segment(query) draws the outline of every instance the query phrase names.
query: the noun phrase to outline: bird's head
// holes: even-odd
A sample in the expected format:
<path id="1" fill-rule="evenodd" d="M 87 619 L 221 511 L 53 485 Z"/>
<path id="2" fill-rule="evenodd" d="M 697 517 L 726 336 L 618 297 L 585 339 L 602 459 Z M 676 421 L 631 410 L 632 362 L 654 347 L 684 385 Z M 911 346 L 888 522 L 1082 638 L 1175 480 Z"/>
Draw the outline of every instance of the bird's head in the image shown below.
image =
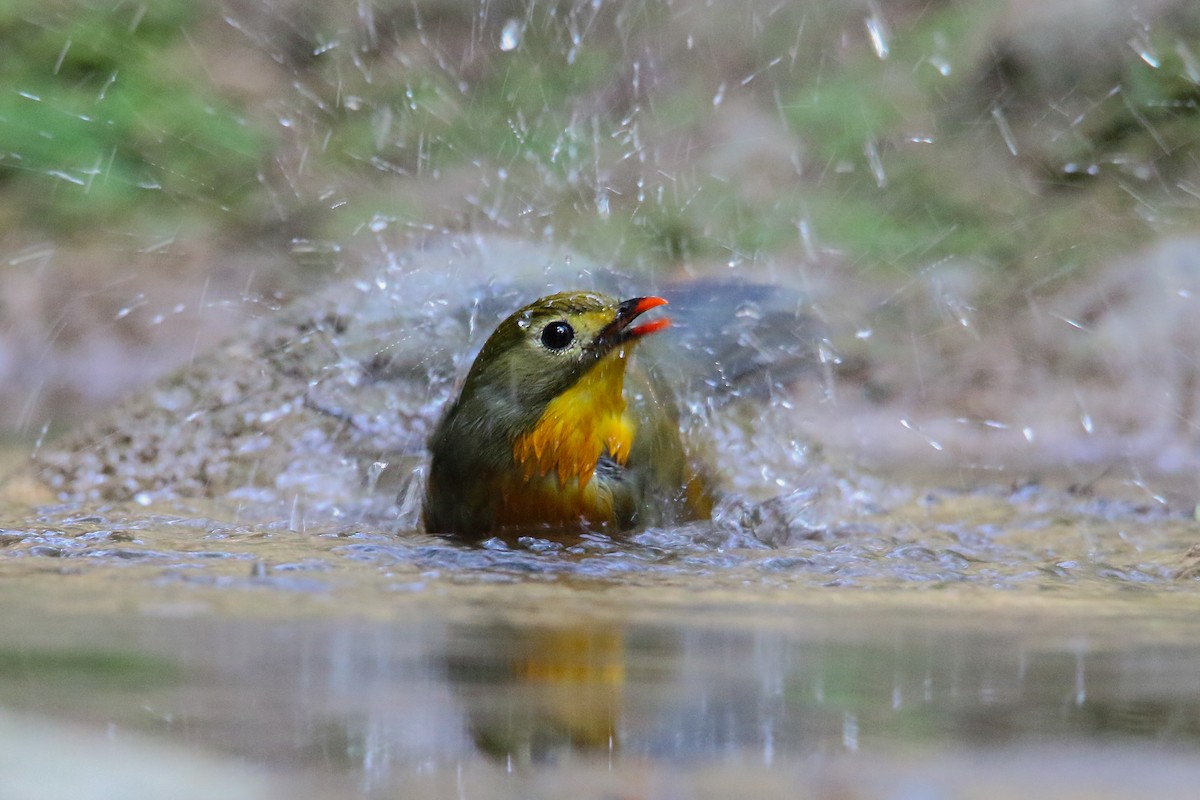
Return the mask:
<path id="1" fill-rule="evenodd" d="M 526 427 L 540 419 L 551 401 L 561 397 L 583 380 L 600 383 L 589 396 L 613 395 L 618 398 L 622 389 L 626 356 L 638 339 L 669 326 L 668 318 L 633 324 L 642 313 L 668 302 L 660 297 L 641 297 L 620 301 L 602 294 L 587 292 L 563 292 L 538 299 L 506 318 L 490 336 L 472 365 L 463 387 L 460 404 L 481 402 L 517 428 Z"/>

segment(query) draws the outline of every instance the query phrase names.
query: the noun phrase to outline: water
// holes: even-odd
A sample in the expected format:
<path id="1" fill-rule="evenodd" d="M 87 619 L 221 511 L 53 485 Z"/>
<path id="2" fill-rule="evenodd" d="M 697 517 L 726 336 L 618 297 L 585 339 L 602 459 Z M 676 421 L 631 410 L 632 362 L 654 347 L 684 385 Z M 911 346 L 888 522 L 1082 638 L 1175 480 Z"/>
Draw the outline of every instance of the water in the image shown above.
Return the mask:
<path id="1" fill-rule="evenodd" d="M 639 534 L 625 542 L 594 535 L 563 543 L 532 539 L 474 547 L 397 528 L 394 519 L 274 513 L 266 506 L 205 500 L 3 507 L 0 643 L 0 739 L 13 755 L 0 780 L 5 796 L 72 797 L 134 796 L 355 797 L 643 797 L 816 796 L 882 797 L 1131 796 L 1184 797 L 1200 773 L 1199 601 L 1191 587 L 1187 550 L 1197 531 L 1195 520 L 1129 501 L 1039 487 L 966 489 L 907 488 L 862 477 L 848 498 L 864 504 L 852 520 L 838 498 L 840 524 L 821 526 L 821 501 L 812 493 L 745 508 L 726 504 L 717 524 Z M 97 763 L 110 780 L 96 784 Z"/>
<path id="2" fill-rule="evenodd" d="M 469 569 L 425 575 L 422 585 L 393 586 L 384 571 L 368 579 L 344 568 L 319 591 L 300 583 L 270 582 L 219 565 L 207 581 L 170 576 L 171 566 L 140 563 L 18 567 L 5 563 L 4 599 L 10 610 L 0 627 L 0 692 L 7 716 L 104 734 L 74 744 L 111 758 L 202 759 L 202 782 L 231 781 L 256 798 L 294 790 L 311 797 L 473 797 L 570 796 L 724 797 L 737 787 L 763 797 L 818 795 L 836 785 L 853 797 L 1004 796 L 1023 789 L 1116 798 L 1154 787 L 1155 796 L 1179 796 L 1200 773 L 1200 682 L 1194 669 L 1200 642 L 1195 598 L 1082 592 L 1067 597 L 1033 593 L 786 590 L 759 584 L 709 587 L 699 580 L 643 586 L 578 578 L 493 582 Z M 70 759 L 56 769 L 73 774 Z"/>

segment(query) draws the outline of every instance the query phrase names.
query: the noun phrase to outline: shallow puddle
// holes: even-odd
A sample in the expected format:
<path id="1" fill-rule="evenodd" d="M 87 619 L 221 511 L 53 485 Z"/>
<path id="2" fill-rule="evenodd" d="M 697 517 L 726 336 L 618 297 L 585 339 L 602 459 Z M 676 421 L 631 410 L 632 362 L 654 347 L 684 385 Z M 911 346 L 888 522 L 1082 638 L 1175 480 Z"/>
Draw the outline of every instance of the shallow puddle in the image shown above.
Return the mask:
<path id="1" fill-rule="evenodd" d="M 1200 625 L 1192 598 L 1052 598 L 955 590 L 925 593 L 745 590 L 526 583 L 493 585 L 434 579 L 419 592 L 336 591 L 323 595 L 263 588 L 180 585 L 137 565 L 76 575 L 59 611 L 43 608 L 30 576 L 5 583 L 9 614 L 0 649 L 0 691 L 7 713 L 55 718 L 105 733 L 94 748 L 172 746 L 242 770 L 250 765 L 265 797 L 300 778 L 306 796 L 427 797 L 724 797 L 738 785 L 758 796 L 911 797 L 999 797 L 1024 789 L 1118 798 L 1155 785 L 1159 796 L 1187 796 L 1200 772 L 1193 755 L 1200 742 Z M 84 595 L 122 612 L 84 611 Z"/>
<path id="2" fill-rule="evenodd" d="M 173 794 L 171 774 L 186 775 L 196 796 L 297 797 L 795 797 L 1008 797 L 1018 792 L 1097 797 L 1189 797 L 1200 774 L 1200 604 L 1185 556 L 1198 531 L 1194 518 L 1162 507 L 1030 488 L 875 492 L 856 518 L 831 524 L 814 494 L 790 494 L 773 505 L 727 506 L 716 524 L 640 534 L 626 543 L 595 536 L 564 544 L 534 539 L 472 547 L 397 529 L 386 520 L 243 508 L 208 502 L 5 509 L 0 595 L 8 611 L 0 625 L 0 736 L 29 751 L 55 751 L 68 741 L 79 751 L 53 768 L 64 788 L 45 797 L 87 797 L 95 759 L 108 764 L 134 797 Z M 11 775 L 48 768 L 23 755 Z M 185 764 L 164 777 L 138 763 Z"/>

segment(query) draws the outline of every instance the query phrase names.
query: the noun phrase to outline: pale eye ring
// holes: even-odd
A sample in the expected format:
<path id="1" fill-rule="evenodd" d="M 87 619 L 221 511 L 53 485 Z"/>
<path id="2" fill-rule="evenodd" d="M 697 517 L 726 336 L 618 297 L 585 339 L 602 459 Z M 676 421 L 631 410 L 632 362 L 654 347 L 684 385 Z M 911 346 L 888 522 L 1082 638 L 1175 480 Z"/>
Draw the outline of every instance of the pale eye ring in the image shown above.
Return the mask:
<path id="1" fill-rule="evenodd" d="M 561 350 L 569 346 L 574 341 L 575 331 L 568 322 L 562 320 L 558 320 L 548 324 L 543 328 L 540 339 L 542 344 L 550 350 Z"/>

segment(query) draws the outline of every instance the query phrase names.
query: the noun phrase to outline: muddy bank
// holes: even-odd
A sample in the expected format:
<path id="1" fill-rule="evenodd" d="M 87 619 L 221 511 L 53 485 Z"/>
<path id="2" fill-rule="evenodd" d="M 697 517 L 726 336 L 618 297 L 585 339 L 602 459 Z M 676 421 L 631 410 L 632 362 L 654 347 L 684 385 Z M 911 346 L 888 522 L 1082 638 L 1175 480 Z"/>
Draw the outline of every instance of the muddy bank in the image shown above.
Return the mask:
<path id="1" fill-rule="evenodd" d="M 837 347 L 843 359 L 823 394 L 809 392 L 801 402 L 804 429 L 834 450 L 851 449 L 862 461 L 894 469 L 961 469 L 986 481 L 989 471 L 1001 482 L 1060 474 L 1082 485 L 1105 476 L 1173 491 L 1178 499 L 1195 503 L 1200 453 L 1200 390 L 1195 354 L 1200 346 L 1200 238 L 1167 238 L 1059 285 L 1026 287 L 1021 304 L 997 300 L 977 275 L 951 266 L 932 269 L 909 282 L 852 295 L 839 285 L 825 294 L 827 317 L 844 322 Z"/>

